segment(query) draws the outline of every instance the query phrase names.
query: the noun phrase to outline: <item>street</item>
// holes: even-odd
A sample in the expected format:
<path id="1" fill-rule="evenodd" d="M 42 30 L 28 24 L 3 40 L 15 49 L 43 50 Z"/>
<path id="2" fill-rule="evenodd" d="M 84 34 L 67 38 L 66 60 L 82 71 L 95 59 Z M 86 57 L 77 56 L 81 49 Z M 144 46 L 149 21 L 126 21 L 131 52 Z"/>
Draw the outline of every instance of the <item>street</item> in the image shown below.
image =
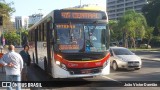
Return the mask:
<path id="1" fill-rule="evenodd" d="M 135 51 L 133 52 L 142 58 L 142 62 L 143 64 L 141 69 L 139 70 L 131 71 L 133 70 L 124 70 L 124 69 L 117 71 L 113 71 L 112 67 L 109 75 L 103 76 L 99 76 L 91 78 L 87 78 L 79 79 L 81 78 L 75 79 L 53 79 L 50 75 L 46 74 L 43 70 L 38 67 L 37 65 L 33 64 L 32 63 L 30 67 L 28 67 L 28 72 L 27 77 L 28 81 L 38 81 L 36 82 L 43 81 L 53 81 L 51 82 L 45 83 L 48 84 L 53 87 L 48 88 L 48 87 L 45 89 L 64 90 L 86 90 L 107 90 L 105 89 L 114 90 L 133 90 L 137 89 L 146 90 L 160 90 L 159 87 L 121 87 L 115 86 L 117 85 L 122 81 L 160 81 L 160 58 L 159 60 L 160 56 L 159 57 L 160 52 L 156 51 Z M 39 90 L 39 89 L 43 90 L 46 88 L 29 88 L 32 90 Z M 59 84 L 52 84 L 53 82 L 56 83 L 57 81 L 57 80 L 63 83 Z M 17 48 L 16 51 L 17 52 L 18 52 L 23 49 L 21 48 Z"/>
<path id="2" fill-rule="evenodd" d="M 150 58 L 142 59 L 142 64 L 143 62 L 142 68 L 139 70 L 132 71 L 126 70 L 113 71 L 112 68 L 110 74 L 105 76 L 99 76 L 92 78 L 74 79 L 62 79 L 60 80 L 65 82 L 68 81 L 77 81 L 76 83 L 74 82 L 69 82 L 70 85 L 66 84 L 60 85 L 62 87 L 58 88 L 57 86 L 52 88 L 56 89 L 61 90 L 65 89 L 66 90 L 66 88 L 67 86 L 69 90 L 72 89 L 74 90 L 76 88 L 78 90 L 77 88 L 82 89 L 84 87 L 83 89 L 90 90 L 96 90 L 101 89 L 105 90 L 107 88 L 108 90 L 108 88 L 112 90 L 113 89 L 118 89 L 117 86 L 114 87 L 114 88 L 110 86 L 109 82 L 106 81 L 112 81 L 111 83 L 115 84 L 120 82 L 123 81 L 160 81 L 160 61 L 157 60 L 153 60 L 156 58 L 157 59 L 159 59 L 159 55 L 158 57 L 159 52 L 146 52 L 141 52 L 137 51 L 136 54 L 138 53 L 140 56 L 144 56 L 145 55 L 153 58 L 153 59 L 147 60 Z M 45 74 L 45 72 L 41 70 L 38 66 L 32 64 L 28 69 L 28 80 L 35 81 L 52 81 L 56 80 L 54 79 L 49 75 Z M 136 87 L 143 90 L 157 90 L 160 88 L 156 87 L 149 87 L 146 89 L 147 88 Z M 130 89 L 131 90 L 135 89 L 135 86 L 134 88 L 128 87 L 123 87 L 119 88 L 121 90 L 121 89 L 126 90 Z M 78 81 L 83 83 L 77 83 Z M 155 54 L 152 56 L 152 54 L 153 53 Z M 154 58 L 153 57 L 154 56 L 157 56 Z M 114 82 L 116 83 L 113 83 Z M 129 89 L 126 89 L 127 88 Z"/>

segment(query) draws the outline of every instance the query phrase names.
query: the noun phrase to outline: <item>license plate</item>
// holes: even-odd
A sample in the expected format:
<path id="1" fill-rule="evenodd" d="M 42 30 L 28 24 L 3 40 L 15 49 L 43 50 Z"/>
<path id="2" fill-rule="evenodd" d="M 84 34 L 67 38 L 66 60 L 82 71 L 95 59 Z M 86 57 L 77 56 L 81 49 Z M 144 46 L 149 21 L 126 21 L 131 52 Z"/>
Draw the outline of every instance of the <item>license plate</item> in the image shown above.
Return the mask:
<path id="1" fill-rule="evenodd" d="M 139 66 L 139 63 L 130 63 L 129 66 Z"/>
<path id="2" fill-rule="evenodd" d="M 82 74 L 86 74 L 91 73 L 91 70 L 82 70 L 81 72 Z"/>

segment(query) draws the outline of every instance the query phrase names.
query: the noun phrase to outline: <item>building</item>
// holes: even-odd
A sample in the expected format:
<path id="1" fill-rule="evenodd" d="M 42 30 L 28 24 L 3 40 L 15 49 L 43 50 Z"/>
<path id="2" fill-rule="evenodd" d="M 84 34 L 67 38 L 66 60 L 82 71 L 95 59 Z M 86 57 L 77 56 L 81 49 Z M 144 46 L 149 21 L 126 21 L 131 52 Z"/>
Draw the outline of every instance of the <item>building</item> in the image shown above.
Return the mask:
<path id="1" fill-rule="evenodd" d="M 69 7 L 72 8 L 79 8 L 88 9 L 92 9 L 99 10 L 106 11 L 106 8 L 97 4 L 83 4 L 85 5 L 80 5 L 73 7 Z"/>
<path id="2" fill-rule="evenodd" d="M 40 14 L 33 14 L 29 16 L 29 25 L 33 25 L 34 24 L 43 18 L 43 14 L 39 13 Z"/>
<path id="3" fill-rule="evenodd" d="M 116 20 L 123 15 L 123 14 L 126 10 L 133 9 L 138 12 L 141 12 L 142 7 L 146 4 L 147 4 L 147 0 L 107 0 L 107 9 L 109 20 Z"/>
<path id="4" fill-rule="evenodd" d="M 28 27 L 28 17 L 24 16 L 16 16 L 15 19 L 15 24 L 16 30 L 19 30 L 21 28 L 27 29 Z"/>

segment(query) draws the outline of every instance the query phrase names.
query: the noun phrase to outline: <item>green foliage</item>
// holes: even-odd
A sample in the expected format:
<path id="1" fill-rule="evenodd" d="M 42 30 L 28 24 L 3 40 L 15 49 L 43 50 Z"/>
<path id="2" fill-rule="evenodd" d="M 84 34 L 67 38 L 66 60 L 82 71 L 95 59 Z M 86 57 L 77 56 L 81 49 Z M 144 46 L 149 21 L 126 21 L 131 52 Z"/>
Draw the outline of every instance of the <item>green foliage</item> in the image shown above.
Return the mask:
<path id="1" fill-rule="evenodd" d="M 5 38 L 7 43 L 5 44 L 8 44 L 19 45 L 20 41 L 19 43 L 20 37 L 16 32 L 5 32 L 4 35 Z"/>
<path id="2" fill-rule="evenodd" d="M 120 19 L 120 24 L 119 25 L 123 31 L 126 31 L 128 35 L 129 35 L 134 38 L 140 38 L 138 37 L 142 38 L 144 36 L 145 30 L 146 24 L 147 26 L 145 18 L 142 14 L 138 13 L 137 13 L 133 10 L 128 10 L 130 11 L 126 11 L 125 15 Z"/>
<path id="3" fill-rule="evenodd" d="M 137 13 L 133 10 L 128 10 L 130 11 L 126 11 L 124 15 L 120 18 L 118 25 L 119 29 L 123 32 L 124 36 L 124 39 L 131 38 L 132 43 L 134 46 L 135 48 L 135 38 L 143 38 L 145 33 L 145 28 L 147 25 L 145 17 L 141 14 L 139 13 Z M 126 39 L 125 43 L 126 44 L 125 47 L 127 47 L 127 45 L 128 41 Z"/>
<path id="4" fill-rule="evenodd" d="M 142 9 L 142 11 L 145 17 L 146 17 L 147 23 L 148 25 L 152 27 L 156 27 L 156 24 L 157 18 L 160 14 L 160 0 L 149 0 L 149 3 L 145 5 Z M 154 35 L 160 35 L 160 30 L 159 32 L 157 28 L 155 28 L 154 33 Z"/>
<path id="5" fill-rule="evenodd" d="M 6 29 L 4 30 L 11 31 L 15 30 L 12 23 L 11 24 L 10 17 L 12 14 L 13 13 L 15 12 L 15 9 L 11 7 L 13 4 L 13 2 L 7 3 L 3 2 L 5 3 L 0 2 L 0 16 L 4 17 L 3 18 L 3 22 L 2 20 L 3 25 L 3 29 L 4 28 Z"/>
<path id="6" fill-rule="evenodd" d="M 160 0 L 150 0 L 149 4 L 146 4 L 142 9 L 142 11 L 143 13 L 146 18 L 147 22 L 149 26 L 155 26 L 156 20 L 158 16 L 159 14 L 160 16 Z"/>
<path id="7" fill-rule="evenodd" d="M 158 47 L 160 47 L 160 36 L 154 36 L 151 41 L 151 46 Z"/>
<path id="8" fill-rule="evenodd" d="M 15 11 L 14 8 L 13 8 L 9 6 L 13 3 L 1 3 L 0 1 L 0 11 L 1 13 L 0 14 L 3 16 L 9 16 Z"/>
<path id="9" fill-rule="evenodd" d="M 153 35 L 153 33 L 154 27 L 147 27 L 146 30 L 145 34 L 145 38 L 149 40 L 150 39 L 152 39 Z"/>
<path id="10" fill-rule="evenodd" d="M 120 41 L 122 38 L 122 33 L 118 27 L 118 21 L 114 20 L 110 20 L 109 23 L 109 27 L 111 34 L 111 40 L 112 42 L 116 41 Z"/>
<path id="11" fill-rule="evenodd" d="M 26 30 L 23 28 L 22 28 L 16 32 L 20 35 L 21 35 L 21 44 L 24 45 L 27 43 L 28 39 L 28 30 Z"/>
<path id="12" fill-rule="evenodd" d="M 160 31 L 160 14 L 157 19 L 157 27 Z"/>

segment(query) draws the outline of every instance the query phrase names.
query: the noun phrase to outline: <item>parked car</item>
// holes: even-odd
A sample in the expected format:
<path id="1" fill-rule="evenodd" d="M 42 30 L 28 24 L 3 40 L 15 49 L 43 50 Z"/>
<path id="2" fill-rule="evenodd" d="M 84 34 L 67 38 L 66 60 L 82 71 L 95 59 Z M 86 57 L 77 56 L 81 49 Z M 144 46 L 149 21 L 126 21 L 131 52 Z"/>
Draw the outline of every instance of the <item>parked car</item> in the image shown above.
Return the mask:
<path id="1" fill-rule="evenodd" d="M 110 64 L 114 71 L 115 69 L 115 71 L 121 68 L 122 70 L 122 68 L 130 70 L 133 69 L 131 70 L 135 69 L 133 70 L 139 70 L 141 68 L 142 64 L 141 58 L 140 57 L 136 55 L 128 49 L 123 47 L 110 47 L 110 52 L 111 56 L 110 58 L 111 64 Z"/>

